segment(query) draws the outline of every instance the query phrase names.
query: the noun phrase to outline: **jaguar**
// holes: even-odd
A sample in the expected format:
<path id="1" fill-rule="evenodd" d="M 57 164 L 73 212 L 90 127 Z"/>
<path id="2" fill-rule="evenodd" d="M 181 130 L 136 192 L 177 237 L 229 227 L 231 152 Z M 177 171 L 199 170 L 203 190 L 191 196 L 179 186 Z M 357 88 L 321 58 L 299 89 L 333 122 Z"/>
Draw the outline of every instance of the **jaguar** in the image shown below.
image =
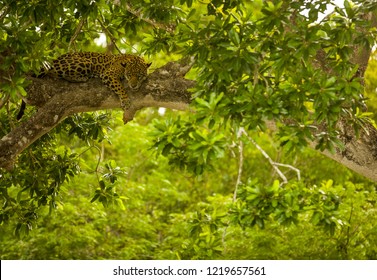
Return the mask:
<path id="1" fill-rule="evenodd" d="M 42 68 L 37 77 L 43 77 L 47 75 L 64 79 L 70 82 L 85 82 L 92 78 L 100 78 L 107 87 L 119 96 L 122 109 L 126 112 L 131 107 L 131 103 L 127 93 L 126 88 L 123 84 L 124 79 L 128 87 L 132 89 L 138 89 L 147 77 L 147 71 L 151 64 L 145 62 L 143 58 L 130 54 L 120 54 L 116 55 L 92 52 L 75 52 L 73 53 L 67 53 L 62 55 L 53 61 L 50 67 Z M 125 123 L 130 120 L 124 119 Z"/>

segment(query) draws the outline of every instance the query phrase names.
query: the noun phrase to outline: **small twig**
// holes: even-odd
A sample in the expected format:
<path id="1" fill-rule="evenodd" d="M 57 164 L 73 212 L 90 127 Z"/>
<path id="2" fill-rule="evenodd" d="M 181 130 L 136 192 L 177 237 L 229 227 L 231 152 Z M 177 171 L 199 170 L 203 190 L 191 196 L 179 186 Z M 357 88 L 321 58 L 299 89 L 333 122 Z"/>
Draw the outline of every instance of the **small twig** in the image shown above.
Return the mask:
<path id="1" fill-rule="evenodd" d="M 244 128 L 240 128 L 240 133 L 245 135 L 248 139 L 262 154 L 269 162 L 274 169 L 282 180 L 281 186 L 288 183 L 288 181 L 285 175 L 284 174 L 278 167 L 279 166 L 287 167 L 288 168 L 295 171 L 297 174 L 298 180 L 300 180 L 300 170 L 292 166 L 291 165 L 278 163 L 272 160 L 270 156 L 255 142 L 255 140 L 250 137 L 247 133 Z"/>
<path id="2" fill-rule="evenodd" d="M 299 180 L 301 179 L 300 174 L 300 170 L 290 165 L 286 164 L 278 163 L 272 160 L 270 156 L 248 135 L 245 129 L 242 126 L 237 133 L 238 145 L 239 154 L 238 173 L 232 202 L 235 203 L 237 198 L 237 194 L 238 188 L 241 183 L 242 174 L 243 170 L 244 158 L 243 152 L 244 148 L 244 143 L 241 138 L 242 135 L 245 135 L 250 142 L 256 147 L 269 162 L 283 181 L 280 185 L 281 186 L 289 182 L 284 174 L 278 167 L 279 166 L 285 167 L 295 171 Z M 224 251 L 225 249 L 225 238 L 228 228 L 230 224 L 230 221 L 228 221 L 224 229 L 222 236 L 222 242 L 224 245 Z"/>
<path id="3" fill-rule="evenodd" d="M 74 34 L 70 40 L 68 47 L 68 50 L 69 52 L 72 44 L 75 46 L 75 41 L 83 26 L 86 20 L 87 19 L 82 18 L 79 23 L 76 29 Z"/>
<path id="4" fill-rule="evenodd" d="M 170 33 L 174 33 L 175 27 L 173 24 L 169 25 L 162 24 L 155 21 L 151 19 L 147 18 L 146 19 L 140 11 L 138 11 L 134 10 L 129 4 L 126 4 L 126 10 L 133 15 L 142 20 L 150 24 L 154 27 L 160 29 L 162 29 Z"/>
<path id="5" fill-rule="evenodd" d="M 10 97 L 10 94 L 8 93 L 6 93 L 4 97 L 0 100 L 0 109 L 7 103 Z"/>
<path id="6" fill-rule="evenodd" d="M 101 19 L 97 18 L 97 19 L 101 26 L 103 31 L 108 35 L 113 45 L 117 50 L 120 53 L 118 54 L 122 54 L 121 50 L 118 47 L 116 43 L 116 39 L 114 37 L 105 26 L 103 22 L 102 23 Z"/>
<path id="7" fill-rule="evenodd" d="M 98 153 L 98 159 L 95 167 L 93 173 L 95 173 L 98 183 L 100 180 L 98 173 L 100 173 L 99 168 L 100 163 L 103 161 L 103 148 L 99 148 L 99 147 L 95 145 L 91 145 L 83 151 L 78 155 L 78 158 L 82 157 L 85 153 L 92 149 L 95 149 Z M 91 170 L 90 173 L 92 173 Z"/>
<path id="8" fill-rule="evenodd" d="M 284 184 L 288 183 L 288 181 L 285 175 L 280 170 L 275 163 L 267 153 L 255 142 L 255 140 L 250 137 L 244 129 L 245 128 L 241 128 L 242 132 L 249 140 L 262 154 L 269 162 L 274 169 L 281 178 L 283 180 L 282 184 Z"/>
<path id="9" fill-rule="evenodd" d="M 297 178 L 299 182 L 301 179 L 300 170 L 293 166 L 288 164 L 285 164 L 274 162 L 274 165 L 279 166 L 285 167 L 290 169 L 296 172 L 297 174 Z"/>
<path id="10" fill-rule="evenodd" d="M 10 9 L 9 5 L 7 5 L 3 7 L 0 15 L 0 22 L 3 22 L 3 18 L 4 19 L 7 14 L 8 16 L 8 12 Z"/>
<path id="11" fill-rule="evenodd" d="M 244 144 L 241 138 L 243 132 L 242 129 L 240 129 L 237 134 L 238 144 L 239 156 L 238 173 L 232 202 L 235 203 L 237 198 L 237 194 L 238 188 L 241 183 L 242 174 L 243 170 L 243 165 L 244 161 L 243 152 Z M 222 243 L 225 244 L 225 238 L 227 231 L 228 228 L 230 224 L 230 221 L 228 221 L 223 232 L 222 237 Z"/>
<path id="12" fill-rule="evenodd" d="M 244 160 L 243 153 L 244 144 L 241 138 L 243 132 L 241 128 L 237 134 L 237 138 L 239 141 L 238 147 L 239 153 L 239 157 L 238 172 L 236 184 L 233 196 L 233 203 L 236 201 L 237 197 L 238 186 L 241 184 L 242 173 L 243 169 L 243 164 Z"/>

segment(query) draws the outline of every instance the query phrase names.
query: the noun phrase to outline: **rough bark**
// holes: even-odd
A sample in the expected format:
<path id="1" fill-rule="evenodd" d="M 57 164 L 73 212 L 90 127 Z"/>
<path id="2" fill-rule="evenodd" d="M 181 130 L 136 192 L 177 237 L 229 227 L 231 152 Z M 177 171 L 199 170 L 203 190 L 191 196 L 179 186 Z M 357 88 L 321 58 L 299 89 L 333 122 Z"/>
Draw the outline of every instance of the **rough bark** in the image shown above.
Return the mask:
<path id="1" fill-rule="evenodd" d="M 354 130 L 345 121 L 341 121 L 338 125 L 340 133 L 339 137 L 345 147 L 345 150 L 340 150 L 335 153 L 332 153 L 326 150 L 321 153 L 341 164 L 373 181 L 377 182 L 377 130 L 371 125 L 362 130 L 359 137 L 356 137 Z"/>
<path id="2" fill-rule="evenodd" d="M 0 167 L 8 169 L 12 168 L 18 155 L 41 136 L 47 133 L 66 117 L 75 113 L 99 110 L 120 108 L 120 103 L 119 98 L 106 87 L 102 83 L 99 79 L 92 79 L 85 83 L 71 83 L 63 80 L 46 77 L 42 79 L 29 77 L 32 83 L 28 88 L 27 104 L 36 106 L 39 110 L 32 116 L 23 122 L 0 140 Z M 171 62 L 158 69 L 148 76 L 148 80 L 136 91 L 129 91 L 129 95 L 133 105 L 132 110 L 127 112 L 128 116 L 133 116 L 137 110 L 146 107 L 163 107 L 180 110 L 187 109 L 191 98 L 188 89 L 194 86 L 196 82 L 182 78 L 191 67 L 186 63 Z"/>

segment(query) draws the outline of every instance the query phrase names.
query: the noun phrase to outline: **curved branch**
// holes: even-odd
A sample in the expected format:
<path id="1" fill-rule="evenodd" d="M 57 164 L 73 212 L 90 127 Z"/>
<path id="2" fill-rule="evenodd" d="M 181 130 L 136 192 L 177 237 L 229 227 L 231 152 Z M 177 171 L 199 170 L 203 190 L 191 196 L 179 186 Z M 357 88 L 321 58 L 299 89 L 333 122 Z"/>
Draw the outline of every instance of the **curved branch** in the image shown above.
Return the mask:
<path id="1" fill-rule="evenodd" d="M 68 45 L 68 52 L 73 44 L 76 50 L 75 42 L 77 38 L 77 37 L 81 31 L 83 26 L 86 21 L 86 19 L 82 18 L 79 22 L 79 23 L 77 27 L 73 36 L 72 36 Z"/>
<path id="2" fill-rule="evenodd" d="M 14 129 L 0 140 L 0 167 L 8 169 L 12 168 L 18 155 L 30 145 L 43 135 L 47 133 L 66 117 L 75 113 L 99 110 L 120 108 L 120 103 L 119 98 L 106 87 L 102 83 L 99 79 L 92 79 L 85 83 L 71 83 L 63 80 L 46 77 L 42 79 L 30 78 L 32 82 L 28 89 L 28 93 L 27 104 L 38 106 L 38 110 L 34 115 Z M 195 85 L 195 81 L 184 79 L 183 76 L 187 70 L 187 63 L 171 62 L 160 68 L 148 76 L 148 80 L 144 83 L 140 89 L 136 91 L 129 91 L 132 107 L 130 111 L 125 112 L 129 118 L 133 117 L 137 110 L 146 107 L 163 107 L 181 110 L 187 109 L 191 99 L 191 95 L 187 90 Z M 185 71 L 178 71 L 183 68 Z"/>
<path id="3" fill-rule="evenodd" d="M 175 26 L 174 24 L 164 24 L 157 22 L 152 19 L 148 18 L 143 15 L 141 11 L 135 10 L 130 4 L 126 4 L 125 6 L 128 12 L 135 16 L 136 17 L 146 22 L 151 25 L 155 28 L 164 30 L 172 34 L 173 32 L 174 34 Z"/>
<path id="4" fill-rule="evenodd" d="M 339 138 L 345 147 L 344 150 L 340 150 L 335 153 L 331 153 L 330 151 L 326 150 L 321 153 L 334 160 L 359 174 L 360 174 L 373 181 L 377 182 L 377 130 L 371 125 L 369 125 L 360 131 L 359 137 L 356 136 L 353 128 L 343 120 L 338 123 L 340 133 Z"/>

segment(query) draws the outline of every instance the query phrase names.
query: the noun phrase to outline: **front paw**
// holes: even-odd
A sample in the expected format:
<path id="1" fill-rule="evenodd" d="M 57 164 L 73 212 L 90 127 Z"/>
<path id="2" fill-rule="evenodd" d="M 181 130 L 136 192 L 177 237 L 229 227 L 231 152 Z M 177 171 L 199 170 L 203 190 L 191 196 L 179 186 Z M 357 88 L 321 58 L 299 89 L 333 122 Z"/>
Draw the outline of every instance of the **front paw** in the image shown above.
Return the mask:
<path id="1" fill-rule="evenodd" d="M 134 111 L 128 110 L 126 111 L 124 111 L 123 118 L 123 120 L 124 124 L 128 123 L 128 122 L 133 120 L 135 113 Z"/>

